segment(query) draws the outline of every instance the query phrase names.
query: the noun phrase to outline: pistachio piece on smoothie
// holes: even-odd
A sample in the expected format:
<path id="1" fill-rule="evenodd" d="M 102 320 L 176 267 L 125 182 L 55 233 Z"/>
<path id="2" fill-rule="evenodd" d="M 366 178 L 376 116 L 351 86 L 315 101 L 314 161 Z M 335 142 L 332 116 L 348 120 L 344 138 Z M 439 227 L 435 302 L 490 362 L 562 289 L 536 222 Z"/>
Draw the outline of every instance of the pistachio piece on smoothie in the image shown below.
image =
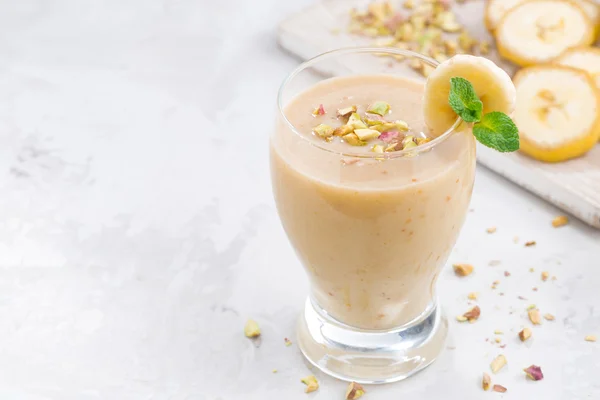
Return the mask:
<path id="1" fill-rule="evenodd" d="M 392 141 L 397 139 L 399 136 L 399 132 L 397 131 L 387 131 L 380 134 L 379 139 L 387 143 L 391 143 Z"/>
<path id="2" fill-rule="evenodd" d="M 334 131 L 332 127 L 328 125 L 324 124 L 320 124 L 314 128 L 313 129 L 314 132 L 320 137 L 324 139 L 328 138 L 332 136 Z"/>
<path id="3" fill-rule="evenodd" d="M 352 126 L 347 125 L 343 125 L 334 129 L 333 134 L 335 136 L 343 136 L 352 133 L 354 129 L 353 128 Z"/>
<path id="4" fill-rule="evenodd" d="M 383 153 L 384 151 L 385 150 L 383 145 L 376 144 L 372 146 L 372 151 L 376 153 Z"/>
<path id="5" fill-rule="evenodd" d="M 347 107 L 340 109 L 338 109 L 337 113 L 338 117 L 347 117 L 351 115 L 352 113 L 356 113 L 357 112 L 357 108 L 354 104 L 353 106 Z"/>
<path id="6" fill-rule="evenodd" d="M 364 146 L 368 143 L 367 142 L 360 140 L 358 136 L 354 133 L 353 133 L 348 134 L 343 136 L 344 141 L 353 146 Z"/>
<path id="7" fill-rule="evenodd" d="M 370 129 L 355 129 L 354 132 L 358 137 L 361 140 L 366 141 L 374 139 L 376 139 L 380 136 L 380 132 L 376 130 Z"/>
<path id="8" fill-rule="evenodd" d="M 390 110 L 390 106 L 387 102 L 381 101 L 377 101 L 372 104 L 369 107 L 366 111 L 369 113 L 376 114 L 381 116 L 385 116 Z"/>
<path id="9" fill-rule="evenodd" d="M 364 123 L 362 119 L 358 113 L 354 112 L 350 116 L 347 124 L 355 129 L 366 129 L 368 128 L 366 124 Z"/>
<path id="10" fill-rule="evenodd" d="M 323 104 L 320 104 L 318 107 L 313 110 L 312 115 L 316 117 L 319 116 L 321 116 L 325 114 L 325 110 Z"/>
<path id="11" fill-rule="evenodd" d="M 401 144 L 398 142 L 391 142 L 390 145 L 389 143 L 385 149 L 385 152 L 391 152 L 399 150 L 398 147 L 400 146 L 401 148 Z"/>
<path id="12" fill-rule="evenodd" d="M 366 114 L 364 118 L 365 123 L 370 127 L 381 125 L 385 123 L 386 121 L 381 117 L 377 115 L 370 114 Z"/>

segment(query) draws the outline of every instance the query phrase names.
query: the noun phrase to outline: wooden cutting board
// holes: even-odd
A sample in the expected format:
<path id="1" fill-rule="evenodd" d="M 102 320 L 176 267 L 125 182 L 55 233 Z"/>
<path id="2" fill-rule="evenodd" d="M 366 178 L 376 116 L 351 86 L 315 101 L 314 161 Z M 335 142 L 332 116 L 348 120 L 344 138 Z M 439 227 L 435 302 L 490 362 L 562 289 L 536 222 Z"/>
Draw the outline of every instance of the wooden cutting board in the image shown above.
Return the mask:
<path id="1" fill-rule="evenodd" d="M 501 154 L 478 144 L 478 162 L 589 224 L 600 229 L 600 144 L 582 158 L 556 164 L 547 164 L 529 158 L 521 154 Z M 368 46 L 372 44 L 372 39 L 351 35 L 347 31 L 349 19 L 349 10 L 353 7 L 363 10 L 370 1 L 364 0 L 325 0 L 290 17 L 279 24 L 278 39 L 281 46 L 298 57 L 305 60 L 327 51 L 343 47 Z M 460 21 L 470 32 L 473 37 L 493 42 L 483 23 L 484 0 L 470 0 L 461 5 L 456 5 L 454 9 Z M 487 57 L 502 67 L 512 76 L 518 68 L 500 58 L 494 48 Z"/>

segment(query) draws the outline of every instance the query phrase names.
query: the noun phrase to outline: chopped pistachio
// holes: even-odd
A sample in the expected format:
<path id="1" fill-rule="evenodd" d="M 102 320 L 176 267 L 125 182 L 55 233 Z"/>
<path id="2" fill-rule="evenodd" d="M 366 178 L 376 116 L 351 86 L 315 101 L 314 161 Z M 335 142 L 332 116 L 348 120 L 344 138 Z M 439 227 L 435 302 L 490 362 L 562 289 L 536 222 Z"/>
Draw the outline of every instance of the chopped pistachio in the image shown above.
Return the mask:
<path id="1" fill-rule="evenodd" d="M 313 110 L 312 115 L 316 117 L 317 116 L 321 116 L 325 114 L 325 110 L 323 104 L 320 104 L 318 107 Z"/>
<path id="2" fill-rule="evenodd" d="M 451 57 L 457 53 L 458 45 L 458 43 L 454 40 L 444 40 L 443 43 L 446 54 Z"/>
<path id="3" fill-rule="evenodd" d="M 306 386 L 305 392 L 308 393 L 315 391 L 319 388 L 319 385 L 317 380 L 315 376 L 311 375 L 312 376 L 308 376 L 301 379 L 301 382 L 305 384 Z"/>
<path id="4" fill-rule="evenodd" d="M 463 315 L 460 315 L 456 317 L 456 320 L 459 322 L 465 322 L 469 319 Z"/>
<path id="5" fill-rule="evenodd" d="M 482 40 L 479 44 L 479 51 L 482 55 L 486 55 L 489 54 L 490 50 L 490 44 L 488 41 L 484 40 Z"/>
<path id="6" fill-rule="evenodd" d="M 520 331 L 518 335 L 520 340 L 523 342 L 530 338 L 532 334 L 532 333 L 531 329 L 527 328 L 524 328 L 524 329 Z"/>
<path id="7" fill-rule="evenodd" d="M 492 389 L 493 391 L 501 393 L 505 393 L 507 390 L 508 389 L 501 385 L 495 384 Z"/>
<path id="8" fill-rule="evenodd" d="M 496 232 L 497 228 L 495 227 L 491 227 L 486 229 L 487 233 L 492 234 Z"/>
<path id="9" fill-rule="evenodd" d="M 383 153 L 385 149 L 383 145 L 376 144 L 372 147 L 372 151 L 376 153 Z"/>
<path id="10" fill-rule="evenodd" d="M 350 133 L 343 136 L 344 141 L 353 146 L 364 146 L 368 143 L 367 142 L 360 140 L 358 136 L 354 133 Z"/>
<path id="11" fill-rule="evenodd" d="M 353 132 L 353 127 L 348 125 L 343 125 L 334 129 L 333 134 L 335 136 L 343 136 Z"/>
<path id="12" fill-rule="evenodd" d="M 456 275 L 462 277 L 470 275 L 473 272 L 474 268 L 472 265 L 468 264 L 453 264 L 453 268 Z"/>
<path id="13" fill-rule="evenodd" d="M 249 319 L 246 323 L 246 324 L 244 328 L 244 333 L 246 337 L 251 338 L 258 337 L 261 333 L 259 326 L 257 322 L 251 319 Z"/>
<path id="14" fill-rule="evenodd" d="M 292 345 L 292 341 L 286 337 L 285 339 L 284 337 L 284 342 L 287 347 L 291 346 Z"/>
<path id="15" fill-rule="evenodd" d="M 412 141 L 405 143 L 404 145 L 403 143 L 403 150 L 409 150 L 418 147 L 418 145 Z"/>
<path id="16" fill-rule="evenodd" d="M 588 335 L 584 337 L 585 341 L 592 342 L 596 342 L 597 339 L 595 335 Z"/>
<path id="17" fill-rule="evenodd" d="M 466 30 L 463 30 L 459 36 L 458 37 L 458 43 L 460 47 L 463 51 L 470 52 L 472 51 L 472 49 L 476 42 L 469 34 Z"/>
<path id="18" fill-rule="evenodd" d="M 379 139 L 387 143 L 394 141 L 397 143 L 398 139 L 400 135 L 398 131 L 387 131 L 380 134 Z"/>
<path id="19" fill-rule="evenodd" d="M 540 325 L 541 323 L 541 318 L 539 310 L 535 309 L 532 309 L 528 311 L 528 315 L 531 322 L 535 325 Z"/>
<path id="20" fill-rule="evenodd" d="M 455 14 L 450 11 L 446 11 L 438 14 L 435 19 L 435 24 L 439 27 L 446 32 L 453 33 L 459 32 L 463 28 L 456 20 Z"/>
<path id="21" fill-rule="evenodd" d="M 499 371 L 506 365 L 507 361 L 505 356 L 501 354 L 502 355 L 499 355 L 494 359 L 490 365 L 491 371 L 495 374 Z"/>
<path id="22" fill-rule="evenodd" d="M 340 117 L 346 117 L 357 111 L 357 108 L 354 104 L 353 106 L 347 107 L 340 109 L 337 110 L 337 115 Z"/>
<path id="23" fill-rule="evenodd" d="M 536 241 L 529 241 L 525 243 L 525 247 L 530 247 L 536 245 Z"/>
<path id="24" fill-rule="evenodd" d="M 552 222 L 552 226 L 556 228 L 561 227 L 568 224 L 569 220 L 567 216 L 561 215 L 563 216 L 558 216 L 553 219 Z"/>
<path id="25" fill-rule="evenodd" d="M 524 373 L 525 372 L 528 379 L 536 381 L 542 380 L 544 376 L 541 370 L 541 367 L 535 365 L 531 365 L 530 367 L 524 369 Z"/>
<path id="26" fill-rule="evenodd" d="M 543 316 L 545 320 L 551 321 L 555 320 L 555 318 L 552 314 L 546 313 L 547 314 L 543 314 L 545 315 Z"/>
<path id="27" fill-rule="evenodd" d="M 354 133 L 361 140 L 366 141 L 374 139 L 376 139 L 382 134 L 378 131 L 373 129 L 356 129 L 355 128 Z"/>
<path id="28" fill-rule="evenodd" d="M 364 118 L 364 122 L 371 128 L 375 126 L 381 125 L 385 123 L 385 120 L 377 115 L 371 115 L 367 114 Z"/>
<path id="29" fill-rule="evenodd" d="M 386 146 L 385 151 L 386 152 L 391 152 L 399 150 L 398 147 L 398 146 L 402 146 L 398 143 L 400 142 L 392 142 Z"/>
<path id="30" fill-rule="evenodd" d="M 496 343 L 500 343 L 501 341 L 502 340 L 498 337 L 496 337 L 495 340 Z"/>
<path id="31" fill-rule="evenodd" d="M 491 383 L 491 378 L 487 373 L 483 373 L 482 383 L 482 387 L 484 391 L 485 391 L 489 390 Z"/>
<path id="32" fill-rule="evenodd" d="M 314 128 L 313 129 L 314 132 L 320 137 L 324 139 L 333 136 L 333 132 L 334 130 L 331 126 L 324 124 L 320 124 Z"/>
<path id="33" fill-rule="evenodd" d="M 503 331 L 499 330 L 495 330 L 494 333 L 494 334 L 501 335 L 503 334 Z"/>
<path id="34" fill-rule="evenodd" d="M 526 309 L 527 311 L 531 310 L 536 309 L 536 305 L 534 304 L 530 304 Z"/>
<path id="35" fill-rule="evenodd" d="M 480 308 L 477 306 L 476 306 L 462 315 L 468 320 L 468 321 L 472 323 L 478 319 L 481 313 Z"/>
<path id="36" fill-rule="evenodd" d="M 477 300 L 478 296 L 478 293 L 474 292 L 472 292 L 468 294 L 468 299 L 473 300 Z"/>
<path id="37" fill-rule="evenodd" d="M 390 110 L 390 105 L 387 103 L 383 101 L 377 101 L 372 104 L 369 107 L 366 111 L 369 113 L 376 114 L 381 116 L 385 116 Z"/>
<path id="38" fill-rule="evenodd" d="M 432 139 L 428 137 L 424 138 L 418 137 L 420 138 L 416 138 L 417 145 L 422 145 L 426 143 L 431 142 Z"/>
<path id="39" fill-rule="evenodd" d="M 347 124 L 355 129 L 367 129 L 367 125 L 364 123 L 362 119 L 358 113 L 354 112 L 350 116 Z"/>
<path id="40" fill-rule="evenodd" d="M 403 121 L 398 120 L 394 122 L 386 122 L 379 125 L 371 126 L 371 129 L 374 129 L 380 132 L 395 131 L 407 131 L 408 129 L 408 125 Z"/>
<path id="41" fill-rule="evenodd" d="M 350 382 L 347 389 L 345 398 L 348 400 L 354 400 L 360 398 L 365 393 L 365 389 L 359 384 L 355 382 Z"/>
<path id="42" fill-rule="evenodd" d="M 547 280 L 549 277 L 549 272 L 545 271 L 544 270 L 541 274 L 541 277 L 542 281 L 547 281 Z"/>

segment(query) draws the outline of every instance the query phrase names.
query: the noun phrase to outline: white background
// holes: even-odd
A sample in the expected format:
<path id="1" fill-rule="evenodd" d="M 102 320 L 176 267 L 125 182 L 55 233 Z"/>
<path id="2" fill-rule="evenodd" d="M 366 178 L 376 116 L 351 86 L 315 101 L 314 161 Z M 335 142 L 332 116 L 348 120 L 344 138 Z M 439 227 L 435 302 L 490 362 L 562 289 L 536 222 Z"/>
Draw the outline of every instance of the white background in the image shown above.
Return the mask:
<path id="1" fill-rule="evenodd" d="M 278 221 L 270 191 L 267 144 L 274 120 L 276 91 L 282 79 L 299 62 L 278 48 L 275 33 L 277 22 L 310 1 L 176 0 L 5 0 L 0 3 L 0 399 L 342 399 L 346 385 L 310 369 L 294 345 L 286 348 L 283 337 L 294 338 L 293 326 L 307 292 L 306 280 Z M 448 347 L 433 366 L 403 383 L 368 388 L 364 399 L 479 399 L 487 396 L 511 399 L 599 399 L 599 343 L 586 343 L 583 336 L 600 333 L 600 234 L 576 221 L 559 230 L 549 225 L 557 210 L 483 168 L 479 168 L 471 212 L 450 262 L 470 262 L 477 268 L 472 276 L 459 280 L 448 267 L 440 276 L 441 300 L 452 321 Z M 480 375 L 499 351 L 505 353 L 509 364 L 492 380 L 509 388 L 505 395 L 481 392 Z M 558 318 L 533 329 L 533 339 L 522 345 L 515 335 L 527 322 L 525 307 L 532 302 Z M 481 319 L 475 324 L 458 324 L 452 318 L 470 308 L 466 296 L 471 290 L 480 292 Z M 264 333 L 259 343 L 246 339 L 241 332 L 246 318 L 258 320 Z M 521 369 L 531 364 L 540 364 L 547 378 L 539 382 L 526 381 Z M 315 372 L 322 385 L 318 392 L 306 395 L 299 378 Z M 489 342 L 495 329 L 503 329 L 504 350 Z M 540 282 L 542 269 L 558 277 L 557 281 Z M 537 247 L 524 248 L 523 242 L 536 239 Z M 484 233 L 489 226 L 499 227 L 495 235 Z M 487 266 L 494 258 L 503 261 L 498 267 Z M 489 286 L 497 279 L 502 281 L 494 291 Z"/>

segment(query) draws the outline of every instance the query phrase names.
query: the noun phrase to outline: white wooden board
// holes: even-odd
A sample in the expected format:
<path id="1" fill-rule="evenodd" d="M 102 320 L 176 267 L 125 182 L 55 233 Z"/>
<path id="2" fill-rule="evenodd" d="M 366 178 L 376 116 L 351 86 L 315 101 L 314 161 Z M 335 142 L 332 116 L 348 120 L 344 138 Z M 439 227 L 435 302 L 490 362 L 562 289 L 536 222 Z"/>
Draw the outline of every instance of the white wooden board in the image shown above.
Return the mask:
<path id="1" fill-rule="evenodd" d="M 557 164 L 549 164 L 536 161 L 521 154 L 501 154 L 482 146 L 478 146 L 478 162 L 543 198 L 594 227 L 600 228 L 600 145 L 579 159 Z M 360 46 L 369 46 L 373 40 L 345 33 L 349 20 L 349 11 L 353 6 L 362 9 L 370 2 L 366 0 L 330 0 L 323 1 L 288 18 L 279 25 L 278 39 L 281 46 L 298 57 L 305 60 L 327 51 L 343 47 Z M 483 25 L 484 0 L 471 0 L 455 9 L 459 19 L 469 30 L 472 35 L 479 39 L 492 39 Z M 488 57 L 503 67 L 511 76 L 516 70 L 515 66 L 500 59 L 493 48 Z"/>

